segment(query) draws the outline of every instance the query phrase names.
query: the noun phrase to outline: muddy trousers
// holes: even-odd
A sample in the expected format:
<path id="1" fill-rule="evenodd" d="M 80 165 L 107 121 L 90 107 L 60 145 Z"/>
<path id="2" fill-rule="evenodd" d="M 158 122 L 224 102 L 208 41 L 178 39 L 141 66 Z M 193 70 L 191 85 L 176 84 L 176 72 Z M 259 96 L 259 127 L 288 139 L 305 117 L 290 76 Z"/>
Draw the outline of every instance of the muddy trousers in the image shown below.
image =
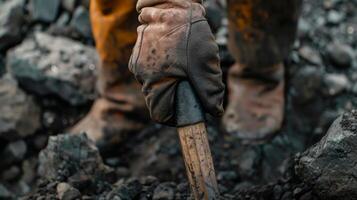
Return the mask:
<path id="1" fill-rule="evenodd" d="M 301 0 L 227 0 L 229 27 L 229 49 L 236 61 L 246 68 L 244 70 L 247 74 L 254 75 L 264 75 L 266 68 L 281 62 L 287 55 L 295 37 L 296 26 L 300 8 Z M 108 68 L 117 68 L 123 78 L 129 75 L 126 64 L 130 56 L 131 50 L 136 40 L 137 16 L 135 8 L 136 0 L 93 0 L 91 3 L 91 19 L 94 37 L 96 42 L 96 47 L 102 61 L 109 63 L 116 63 L 116 65 L 109 65 Z"/>
<path id="2" fill-rule="evenodd" d="M 301 0 L 293 0 L 289 1 L 281 0 L 228 0 L 229 39 L 229 49 L 232 55 L 235 59 L 244 69 L 239 69 L 248 76 L 251 75 L 264 76 L 266 71 L 272 71 L 268 69 L 283 61 L 283 59 L 287 56 L 295 38 L 298 17 L 301 5 Z"/>

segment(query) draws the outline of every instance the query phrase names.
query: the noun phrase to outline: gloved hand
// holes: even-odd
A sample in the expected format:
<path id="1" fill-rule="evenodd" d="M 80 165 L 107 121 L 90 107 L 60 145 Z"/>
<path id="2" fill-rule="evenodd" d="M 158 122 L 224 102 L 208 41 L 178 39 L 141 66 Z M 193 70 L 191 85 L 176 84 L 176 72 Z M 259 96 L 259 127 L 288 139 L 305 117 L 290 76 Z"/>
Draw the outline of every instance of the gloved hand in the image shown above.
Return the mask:
<path id="1" fill-rule="evenodd" d="M 137 80 L 143 85 L 142 90 L 153 121 L 169 125 L 176 125 L 175 108 L 175 96 L 177 85 L 181 80 L 189 80 L 205 111 L 214 116 L 219 116 L 223 114 L 223 107 L 224 85 L 222 81 L 222 72 L 220 66 L 218 51 L 218 47 L 215 42 L 214 37 L 205 18 L 205 11 L 199 0 L 138 0 L 137 5 L 137 9 L 140 14 L 139 21 L 141 24 L 138 28 L 138 37 L 129 62 L 129 70 L 134 73 Z"/>

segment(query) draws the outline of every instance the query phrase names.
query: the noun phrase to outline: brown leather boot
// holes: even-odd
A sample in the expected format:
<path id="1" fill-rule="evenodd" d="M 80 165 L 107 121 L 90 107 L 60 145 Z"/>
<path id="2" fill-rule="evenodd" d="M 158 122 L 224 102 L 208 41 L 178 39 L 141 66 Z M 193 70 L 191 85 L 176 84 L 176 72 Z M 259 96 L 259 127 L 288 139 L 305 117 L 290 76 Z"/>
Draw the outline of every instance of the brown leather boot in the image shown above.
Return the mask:
<path id="1" fill-rule="evenodd" d="M 288 1 L 282 0 L 228 0 L 229 38 L 229 48 L 232 55 L 235 59 L 236 63 L 230 70 L 228 74 L 228 93 L 229 100 L 225 115 L 223 118 L 223 125 L 226 131 L 236 135 L 240 138 L 247 141 L 261 141 L 272 137 L 280 129 L 283 120 L 284 98 L 284 71 L 283 60 L 288 54 L 295 37 L 301 1 L 297 0 Z"/>
<path id="2" fill-rule="evenodd" d="M 280 128 L 282 124 L 284 111 L 284 81 L 283 76 L 284 68 L 282 64 L 279 64 L 273 67 L 270 71 L 265 71 L 264 76 L 269 77 L 265 79 L 253 78 L 248 75 L 242 75 L 241 69 L 243 68 L 236 64 L 229 70 L 228 81 L 228 91 L 229 103 L 226 109 L 226 112 L 223 118 L 223 124 L 226 131 L 244 140 L 257 142 L 264 141 L 271 138 Z"/>
<path id="3" fill-rule="evenodd" d="M 92 0 L 90 10 L 93 33 L 96 43 L 96 47 L 100 57 L 101 61 L 98 78 L 97 86 L 100 96 L 94 103 L 89 113 L 69 131 L 75 133 L 86 132 L 88 136 L 99 144 L 114 144 L 120 142 L 129 134 L 142 129 L 144 124 L 148 122 L 149 116 L 145 103 L 143 95 L 141 93 L 140 86 L 129 71 L 127 65 L 130 56 L 131 50 L 136 40 L 137 15 L 135 8 L 135 1 L 131 0 Z"/>
<path id="4" fill-rule="evenodd" d="M 126 81 L 118 81 L 118 78 L 115 82 L 115 77 L 120 77 L 118 71 L 108 70 L 108 66 L 101 68 L 98 83 L 98 89 L 101 95 L 94 103 L 89 113 L 72 128 L 71 127 L 70 132 L 75 134 L 83 132 L 86 132 L 88 136 L 98 144 L 116 144 L 122 141 L 127 135 L 138 131 L 142 129 L 149 119 L 149 115 L 145 103 L 143 96 L 140 90 L 140 85 L 132 78 L 127 78 Z"/>

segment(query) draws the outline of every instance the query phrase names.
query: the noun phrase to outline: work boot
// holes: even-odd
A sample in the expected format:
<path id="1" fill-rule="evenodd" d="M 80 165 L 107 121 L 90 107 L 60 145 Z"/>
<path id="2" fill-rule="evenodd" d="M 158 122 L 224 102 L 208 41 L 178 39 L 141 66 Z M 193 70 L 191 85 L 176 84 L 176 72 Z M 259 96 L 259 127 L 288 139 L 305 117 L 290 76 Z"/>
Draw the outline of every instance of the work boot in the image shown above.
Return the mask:
<path id="1" fill-rule="evenodd" d="M 107 144 L 116 144 L 120 142 L 130 134 L 141 130 L 148 121 L 149 117 L 143 96 L 140 91 L 140 85 L 134 80 L 130 80 L 131 78 L 123 79 L 126 81 L 115 81 L 114 77 L 119 77 L 118 70 L 117 72 L 113 71 L 109 72 L 106 66 L 101 68 L 98 83 L 98 89 L 101 96 L 94 103 L 89 113 L 69 131 L 72 133 L 79 133 L 83 132 L 87 133 L 88 137 L 94 141 L 100 146 Z"/>
<path id="2" fill-rule="evenodd" d="M 223 124 L 227 132 L 232 134 L 245 141 L 258 142 L 262 142 L 272 137 L 281 127 L 283 121 L 284 107 L 284 81 L 283 76 L 284 69 L 283 64 L 278 64 L 264 73 L 264 76 L 269 77 L 265 79 L 253 78 L 248 74 L 242 75 L 240 64 L 236 64 L 230 68 L 228 76 L 228 97 L 229 103 L 226 109 L 226 112 L 223 118 Z"/>
<path id="3" fill-rule="evenodd" d="M 69 131 L 75 133 L 86 132 L 88 136 L 98 144 L 115 144 L 120 142 L 129 134 L 139 131 L 149 121 L 149 116 L 142 93 L 139 85 L 129 71 L 127 65 L 133 45 L 135 44 L 136 38 L 137 16 L 135 8 L 135 1 L 131 0 L 93 0 L 90 5 L 91 21 L 97 51 L 101 60 L 99 70 L 97 86 L 100 96 L 94 103 L 89 113 Z"/>
<path id="4" fill-rule="evenodd" d="M 229 71 L 228 76 L 228 96 L 229 102 L 223 120 L 224 129 L 229 133 L 233 134 L 242 139 L 249 142 L 264 141 L 272 137 L 281 127 L 283 119 L 284 101 L 284 71 L 283 60 L 287 56 L 295 38 L 297 26 L 297 22 L 301 5 L 301 0 L 294 0 L 290 1 L 280 0 L 228 0 L 228 9 L 229 49 L 236 62 Z"/>

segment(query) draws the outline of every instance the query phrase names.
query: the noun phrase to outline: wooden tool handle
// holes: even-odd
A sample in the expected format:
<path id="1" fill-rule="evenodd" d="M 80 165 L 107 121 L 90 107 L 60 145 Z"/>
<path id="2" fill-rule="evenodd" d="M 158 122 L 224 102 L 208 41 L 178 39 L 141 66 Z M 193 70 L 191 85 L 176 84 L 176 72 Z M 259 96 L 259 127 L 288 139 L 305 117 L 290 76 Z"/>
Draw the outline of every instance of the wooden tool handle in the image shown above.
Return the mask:
<path id="1" fill-rule="evenodd" d="M 192 192 L 194 196 L 195 200 L 212 200 L 220 198 L 212 159 L 207 136 L 207 131 L 204 122 L 204 115 L 198 100 L 187 81 L 184 81 L 179 84 L 177 92 L 177 113 L 178 131 L 188 178 Z"/>

